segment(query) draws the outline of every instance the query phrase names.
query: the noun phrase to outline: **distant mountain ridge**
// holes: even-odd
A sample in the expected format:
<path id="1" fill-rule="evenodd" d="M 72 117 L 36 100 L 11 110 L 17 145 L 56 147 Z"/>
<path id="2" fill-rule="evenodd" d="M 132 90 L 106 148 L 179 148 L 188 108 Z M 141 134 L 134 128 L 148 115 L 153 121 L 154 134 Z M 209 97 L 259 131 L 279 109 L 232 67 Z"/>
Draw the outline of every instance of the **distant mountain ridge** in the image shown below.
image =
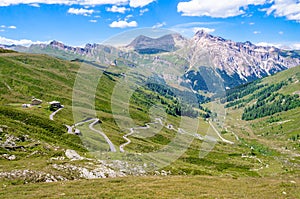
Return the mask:
<path id="1" fill-rule="evenodd" d="M 186 53 L 186 57 L 188 57 L 191 64 L 190 69 L 196 72 L 201 71 L 200 66 L 212 67 L 222 78 L 226 87 L 231 88 L 244 83 L 276 73 L 280 71 L 300 65 L 300 57 L 299 52 L 282 50 L 275 47 L 269 47 L 257 46 L 248 41 L 246 42 L 236 42 L 219 37 L 213 36 L 203 31 L 198 31 L 188 42 L 185 49 Z M 193 77 L 194 81 L 191 80 L 191 84 L 195 86 L 197 91 L 197 80 L 202 78 Z M 206 75 L 202 73 L 198 75 Z M 189 79 L 189 75 L 185 78 Z"/>
<path id="2" fill-rule="evenodd" d="M 206 87 L 198 84 L 203 84 L 203 78 L 209 70 L 214 70 L 217 74 L 222 77 L 225 86 L 230 88 L 244 83 L 276 73 L 280 71 L 300 65 L 300 55 L 298 51 L 292 51 L 282 50 L 275 47 L 269 47 L 257 46 L 248 41 L 246 42 L 236 42 L 219 37 L 211 35 L 203 31 L 199 31 L 190 39 L 185 38 L 179 34 L 170 34 L 157 38 L 152 38 L 141 35 L 135 38 L 131 43 L 124 47 L 120 48 L 106 45 L 96 44 L 88 44 L 84 47 L 75 47 L 69 46 L 57 41 L 53 41 L 49 44 L 36 44 L 26 48 L 18 46 L 4 46 L 6 48 L 24 52 L 42 53 L 69 59 L 81 57 L 94 59 L 102 64 L 115 64 L 117 59 L 121 58 L 137 65 L 142 64 L 143 60 L 143 55 L 147 54 L 155 57 L 162 53 L 171 56 L 177 55 L 186 61 L 190 65 L 186 66 L 176 66 L 180 72 L 184 68 L 188 68 L 180 78 L 189 83 L 195 91 Z M 158 61 L 176 65 L 167 60 L 160 56 Z"/>
<path id="3" fill-rule="evenodd" d="M 246 42 L 235 42 L 230 40 L 226 40 L 220 37 L 216 37 L 208 34 L 202 31 L 198 31 L 192 39 L 192 42 L 194 49 L 195 54 L 200 49 L 205 49 L 209 52 L 210 60 L 216 68 L 225 71 L 230 75 L 234 74 L 238 74 L 240 78 L 246 80 L 253 76 L 260 78 L 267 75 L 273 74 L 282 70 L 296 66 L 300 64 L 300 55 L 294 51 L 289 51 L 281 50 L 277 48 L 273 47 L 269 47 L 257 46 L 248 41 Z"/>
<path id="4" fill-rule="evenodd" d="M 139 36 L 134 39 L 127 47 L 131 48 L 137 52 L 143 54 L 154 54 L 162 52 L 171 52 L 176 50 L 180 48 L 177 44 L 176 40 L 186 40 L 181 35 L 177 34 L 169 34 L 158 38 L 152 38 L 142 35 Z"/>

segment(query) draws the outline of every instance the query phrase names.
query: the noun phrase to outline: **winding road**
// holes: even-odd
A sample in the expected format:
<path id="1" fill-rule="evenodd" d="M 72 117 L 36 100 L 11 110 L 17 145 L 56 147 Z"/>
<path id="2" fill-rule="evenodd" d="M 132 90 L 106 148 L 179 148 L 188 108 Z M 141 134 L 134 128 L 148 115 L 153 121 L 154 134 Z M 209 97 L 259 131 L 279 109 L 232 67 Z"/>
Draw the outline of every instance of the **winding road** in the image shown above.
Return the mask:
<path id="1" fill-rule="evenodd" d="M 117 151 L 114 145 L 104 132 L 101 131 L 94 128 L 95 127 L 93 126 L 100 122 L 98 118 L 92 118 L 81 122 L 79 122 L 71 126 L 67 125 L 64 125 L 68 128 L 68 133 L 73 133 L 73 128 L 74 128 L 85 123 L 87 123 L 91 122 L 89 125 L 89 129 L 101 135 L 105 140 L 108 144 L 111 152 L 117 152 Z M 146 123 L 145 126 L 142 126 L 128 129 L 131 131 L 129 133 L 123 136 L 123 137 L 126 141 L 127 142 L 119 146 L 119 148 L 120 152 L 124 153 L 125 152 L 124 147 L 131 143 L 131 141 L 128 137 L 135 133 L 134 129 L 135 130 L 141 129 L 142 130 L 148 129 L 150 128 L 149 124 L 159 124 L 164 127 L 164 125 L 161 118 L 155 118 L 155 122 L 150 123 Z M 212 128 L 216 133 L 223 143 L 234 144 L 234 142 L 227 140 L 221 136 L 221 135 L 218 131 L 214 126 L 210 120 L 209 123 Z M 183 129 L 179 128 L 175 129 L 172 124 L 165 125 L 165 127 L 171 130 L 173 130 L 179 133 L 183 134 L 188 133 Z M 50 114 L 49 118 L 50 120 L 54 120 L 53 118 L 59 111 L 63 109 L 64 108 L 60 108 Z M 194 135 L 197 139 L 204 140 L 203 136 L 199 134 L 194 134 Z"/>
<path id="2" fill-rule="evenodd" d="M 116 152 L 116 148 L 115 147 L 111 141 L 106 135 L 106 134 L 101 131 L 94 128 L 94 124 L 95 125 L 100 122 L 98 118 L 91 118 L 93 119 L 84 120 L 86 121 L 79 122 L 71 126 L 67 125 L 65 125 L 67 128 L 68 133 L 73 133 L 73 128 L 75 128 L 75 127 L 83 124 L 88 122 L 92 122 L 89 126 L 90 130 L 91 130 L 101 135 L 105 140 L 108 144 L 111 152 Z M 50 114 L 49 117 L 50 120 L 54 120 L 54 118 L 53 118 L 59 111 L 63 109 L 63 108 L 64 107 L 60 108 Z"/>
<path id="3" fill-rule="evenodd" d="M 92 122 L 89 126 L 89 128 L 93 131 L 98 133 L 104 137 L 105 141 L 109 144 L 110 150 L 112 152 L 116 152 L 116 148 L 115 147 L 111 141 L 106 135 L 106 134 L 101 131 L 98 130 L 93 127 L 93 126 L 99 122 L 99 119 L 95 118 L 90 120 L 94 120 L 94 122 Z"/>
<path id="4" fill-rule="evenodd" d="M 164 126 L 163 122 L 162 122 L 161 118 L 155 118 L 155 122 L 151 123 L 146 123 L 145 126 L 142 126 L 128 129 L 131 131 L 129 133 L 123 136 L 123 140 L 124 138 L 127 142 L 121 145 L 120 144 L 119 150 L 120 148 L 120 152 L 124 153 L 125 152 L 124 147 L 131 143 L 131 141 L 128 137 L 135 133 L 134 129 L 148 129 L 151 127 L 148 125 L 153 124 L 158 124 L 158 123 L 163 126 Z M 210 120 L 209 122 L 210 126 L 211 126 L 221 140 L 223 142 L 229 144 L 234 144 L 234 142 L 232 142 L 223 138 L 216 128 L 214 126 Z M 165 127 L 171 130 L 173 130 L 179 133 L 184 134 L 189 133 L 182 129 L 181 128 L 175 129 L 172 124 L 169 124 L 165 126 Z M 194 134 L 194 137 L 198 139 L 203 141 L 204 139 L 204 137 L 202 135 L 198 134 Z"/>
<path id="5" fill-rule="evenodd" d="M 120 146 L 119 148 L 120 152 L 124 153 L 125 152 L 124 147 L 131 143 L 131 140 L 127 137 L 130 136 L 134 133 L 135 133 L 134 129 L 138 130 L 139 129 L 146 130 L 144 129 L 148 129 L 151 127 L 148 125 L 153 124 L 158 124 L 158 123 L 162 125 L 163 127 L 163 123 L 161 119 L 162 118 L 155 118 L 155 122 L 150 123 L 146 123 L 145 126 L 135 127 L 137 128 L 131 128 L 129 129 L 130 131 L 131 132 L 123 136 L 123 140 L 124 138 L 127 142 L 121 145 Z"/>
<path id="6" fill-rule="evenodd" d="M 53 118 L 59 111 L 63 109 L 64 108 L 60 108 L 50 114 L 49 117 L 50 120 L 55 120 Z"/>
<path id="7" fill-rule="evenodd" d="M 232 131 L 229 131 L 227 127 L 225 127 L 225 130 L 228 132 L 232 133 L 238 142 L 240 140 L 237 134 Z"/>
<path id="8" fill-rule="evenodd" d="M 124 138 L 127 142 L 121 145 L 120 146 L 119 148 L 120 152 L 124 153 L 125 152 L 124 147 L 132 142 L 131 141 L 131 140 L 127 138 L 129 136 L 133 134 L 134 132 L 134 128 L 130 128 L 130 133 L 127 134 L 123 136 L 123 140 Z"/>

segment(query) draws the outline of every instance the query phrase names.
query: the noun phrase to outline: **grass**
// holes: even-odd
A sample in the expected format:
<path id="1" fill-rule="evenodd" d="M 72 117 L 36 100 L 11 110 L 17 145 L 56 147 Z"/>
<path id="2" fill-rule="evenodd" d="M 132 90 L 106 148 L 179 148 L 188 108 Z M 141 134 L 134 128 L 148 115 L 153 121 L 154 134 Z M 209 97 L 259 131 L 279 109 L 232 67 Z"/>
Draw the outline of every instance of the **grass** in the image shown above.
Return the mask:
<path id="1" fill-rule="evenodd" d="M 11 134 L 15 136 L 23 136 L 27 134 L 34 139 L 43 141 L 48 143 L 71 147 L 74 149 L 81 151 L 85 151 L 78 136 L 71 135 L 65 133 L 65 127 L 61 123 L 57 122 L 51 121 L 47 118 L 32 114 L 30 114 L 24 111 L 20 111 L 9 108 L 4 107 L 0 107 L 0 114 L 1 120 L 0 124 L 6 128 L 2 129 L 2 134 Z"/>
<path id="2" fill-rule="evenodd" d="M 164 177 L 154 176 L 148 177 L 129 177 L 109 179 L 89 180 L 72 181 L 68 182 L 30 184 L 24 185 L 9 186 L 2 185 L 0 192 L 1 198 L 89 198 L 299 198 L 300 192 L 299 179 L 289 178 L 245 178 L 216 177 L 200 176 L 168 176 Z"/>
<path id="3" fill-rule="evenodd" d="M 199 158 L 199 151 L 205 152 L 201 141 L 194 138 L 183 154 L 169 165 L 162 169 L 181 176 L 159 177 L 147 176 L 138 178 L 134 177 L 73 182 L 45 183 L 23 185 L 24 180 L 20 179 L 16 182 L 11 182 L 1 179 L 2 187 L 0 193 L 0 198 L 22 197 L 39 197 L 69 198 L 77 194 L 79 198 L 86 196 L 112 198 L 132 197 L 149 198 L 156 196 L 161 198 L 172 197 L 238 198 L 247 197 L 271 198 L 286 197 L 295 198 L 299 195 L 298 182 L 300 159 L 294 155 L 299 153 L 299 143 L 289 139 L 299 133 L 300 108 L 277 114 L 273 123 L 271 116 L 251 121 L 244 121 L 240 120 L 243 108 L 236 109 L 228 108 L 226 112 L 225 129 L 222 128 L 222 120 L 216 127 L 220 132 L 224 129 L 223 137 L 236 143 L 232 145 L 217 143 L 204 158 Z M 24 135 L 28 135 L 33 140 L 21 141 L 16 144 L 25 146 L 26 151 L 19 150 L 11 151 L 1 148 L 0 154 L 16 155 L 17 159 L 13 161 L 9 161 L 4 158 L 0 159 L 0 172 L 30 168 L 50 173 L 54 172 L 49 161 L 51 157 L 64 156 L 64 149 L 73 149 L 82 154 L 87 153 L 86 146 L 92 152 L 99 150 L 107 152 L 108 148 L 102 137 L 90 131 L 87 123 L 78 128 L 84 133 L 82 137 L 67 134 L 63 124 L 74 124 L 74 119 L 72 113 L 72 91 L 77 71 L 82 67 L 95 67 L 86 63 L 72 62 L 46 56 L 9 52 L 0 54 L 0 124 L 4 130 L 0 137 L 5 138 L 6 133 L 20 138 Z M 111 69 L 97 81 L 95 104 L 96 115 L 102 123 L 95 127 L 103 130 L 117 148 L 126 141 L 121 137 L 129 132 L 129 118 L 122 112 L 124 104 L 114 104 L 117 113 L 113 114 L 111 99 L 113 95 L 117 95 L 117 103 L 126 96 L 114 92 L 116 85 L 120 84 L 122 76 L 117 75 L 127 70 L 119 66 Z M 130 136 L 132 143 L 124 147 L 126 151 L 135 153 L 146 152 L 152 152 L 161 149 L 176 138 L 176 132 L 165 128 L 154 134 L 153 130 L 161 126 L 150 125 L 152 129 L 140 130 L 140 135 Z M 131 127 L 142 126 L 147 122 L 151 121 L 149 114 L 151 106 L 151 95 L 158 96 L 152 92 L 141 88 L 128 102 L 129 111 L 134 123 Z M 194 120 L 167 115 L 165 124 L 173 124 L 174 128 L 180 127 L 181 119 L 185 121 L 182 128 L 189 132 L 194 132 L 195 124 L 199 123 L 197 132 L 205 137 L 210 125 L 202 119 Z M 296 80 L 298 67 L 264 79 L 262 83 L 274 83 L 279 79 L 284 80 L 291 76 Z M 48 119 L 50 112 L 46 101 L 59 100 L 66 107 L 56 115 L 53 122 Z M 42 99 L 43 103 L 40 108 L 34 107 L 27 109 L 21 108 L 21 104 L 30 102 L 32 96 Z M 88 106 L 80 107 L 80 119 L 90 117 L 89 99 L 84 99 L 81 103 Z M 282 88 L 279 92 L 290 93 L 299 90 L 298 82 Z M 104 155 L 107 158 L 125 160 L 127 157 L 120 153 L 109 153 Z M 205 104 L 212 109 L 219 110 L 221 115 L 225 114 L 223 104 Z M 81 90 L 92 91 L 92 81 L 84 85 L 78 85 Z M 78 79 L 97 78 L 88 76 L 94 70 L 88 71 Z M 289 176 L 298 183 L 297 185 L 285 180 L 285 176 Z M 104 69 L 98 68 L 94 71 L 97 75 L 102 73 Z M 130 74 L 136 81 L 140 81 L 138 74 Z M 237 141 L 231 132 L 236 133 L 241 140 Z M 60 164 L 69 163 L 66 159 Z M 28 156 L 36 151 L 36 155 Z M 281 194 L 284 190 L 288 195 Z M 121 125 L 115 121 L 121 121 Z"/>

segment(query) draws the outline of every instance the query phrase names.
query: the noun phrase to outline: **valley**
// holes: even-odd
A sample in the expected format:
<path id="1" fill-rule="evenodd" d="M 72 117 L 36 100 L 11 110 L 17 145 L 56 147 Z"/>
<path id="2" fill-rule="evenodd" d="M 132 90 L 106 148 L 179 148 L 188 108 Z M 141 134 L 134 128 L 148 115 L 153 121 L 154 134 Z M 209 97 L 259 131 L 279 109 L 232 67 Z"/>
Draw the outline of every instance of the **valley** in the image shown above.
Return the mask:
<path id="1" fill-rule="evenodd" d="M 46 46 L 34 46 L 39 54 L 35 54 L 5 50 L 0 51 L 0 137 L 0 181 L 2 185 L 0 196 L 9 198 L 13 192 L 20 191 L 15 197 L 20 199 L 24 193 L 28 196 L 63 198 L 72 197 L 71 193 L 86 194 L 91 190 L 85 187 L 94 187 L 101 182 L 104 187 L 97 187 L 93 197 L 114 197 L 121 191 L 131 196 L 150 197 L 149 193 L 157 192 L 158 183 L 166 188 L 158 197 L 172 197 L 181 192 L 183 197 L 206 197 L 209 192 L 211 197 L 231 197 L 238 198 L 247 193 L 252 198 L 272 196 L 294 198 L 299 195 L 300 153 L 300 101 L 298 93 L 300 89 L 300 58 L 291 51 L 284 54 L 277 49 L 258 47 L 248 43 L 235 43 L 199 31 L 194 37 L 196 47 L 207 45 L 211 50 L 187 49 L 174 44 L 190 42 L 177 35 L 159 38 L 168 41 L 173 38 L 172 47 L 163 42 L 163 50 L 156 42 L 140 36 L 129 46 L 134 49 L 145 43 L 151 47 L 150 51 L 144 48 L 124 51 L 111 46 L 98 45 L 87 45 L 84 49 L 72 48 L 65 50 L 66 46 L 53 42 Z M 220 43 L 221 48 L 244 45 L 260 54 L 262 49 L 270 51 L 265 56 L 273 57 L 271 62 L 277 62 L 272 69 L 268 64 L 258 69 L 237 71 L 231 64 L 224 66 L 222 57 L 215 56 L 213 45 Z M 245 57 L 236 56 L 239 51 L 231 49 L 227 53 L 243 60 L 263 61 L 251 52 Z M 33 97 L 44 101 L 39 105 L 25 108 L 21 105 L 30 103 Z M 65 107 L 50 111 L 49 105 L 50 101 L 59 101 Z M 52 185 L 60 190 L 56 195 L 51 195 Z M 215 189 L 225 183 L 229 186 L 225 189 Z M 74 157 L 70 159 L 67 154 L 71 150 Z M 193 191 L 184 191 L 187 187 L 194 187 Z M 211 56 L 211 60 L 202 60 L 206 56 Z M 246 68 L 259 67 L 258 63 L 253 67 L 242 65 Z M 237 186 L 241 187 L 239 192 L 234 191 Z M 260 71 L 255 77 L 252 71 Z M 135 185 L 129 188 L 125 184 Z M 76 128 L 80 133 L 75 135 Z M 80 54 L 85 50 L 88 54 Z M 200 185 L 208 182 L 207 186 Z M 274 60 L 276 56 L 281 58 Z"/>

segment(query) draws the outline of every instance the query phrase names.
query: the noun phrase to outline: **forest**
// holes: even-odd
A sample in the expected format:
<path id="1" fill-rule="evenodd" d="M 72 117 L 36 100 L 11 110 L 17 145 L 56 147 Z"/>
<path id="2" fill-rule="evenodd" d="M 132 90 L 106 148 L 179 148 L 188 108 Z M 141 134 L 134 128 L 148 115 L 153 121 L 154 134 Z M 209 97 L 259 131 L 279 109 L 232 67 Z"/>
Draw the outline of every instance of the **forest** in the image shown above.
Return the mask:
<path id="1" fill-rule="evenodd" d="M 287 111 L 295 108 L 300 107 L 300 104 L 299 95 L 285 95 L 277 93 L 273 94 L 270 94 L 272 95 L 267 94 L 260 97 L 255 104 L 249 107 L 245 108 L 241 118 L 244 120 L 251 120 L 263 117 L 272 115 L 283 111 Z"/>

